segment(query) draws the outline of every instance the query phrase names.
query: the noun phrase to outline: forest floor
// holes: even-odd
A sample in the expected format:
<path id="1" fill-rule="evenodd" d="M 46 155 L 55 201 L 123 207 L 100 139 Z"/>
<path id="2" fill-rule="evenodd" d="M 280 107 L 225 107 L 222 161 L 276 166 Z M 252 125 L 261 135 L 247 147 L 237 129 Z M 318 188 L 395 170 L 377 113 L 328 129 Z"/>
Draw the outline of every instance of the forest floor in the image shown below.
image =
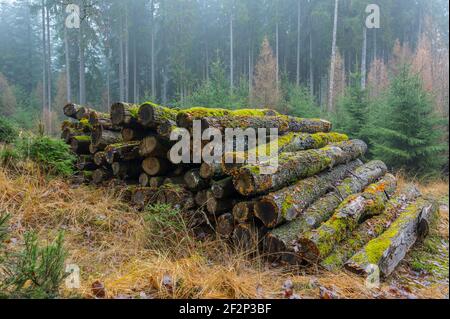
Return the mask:
<path id="1" fill-rule="evenodd" d="M 292 282 L 294 295 L 299 298 L 359 298 L 449 298 L 449 205 L 448 182 L 436 182 L 422 186 L 422 192 L 439 198 L 441 205 L 439 220 L 434 226 L 430 235 L 423 243 L 417 244 L 391 277 L 382 283 L 380 288 L 371 290 L 366 288 L 364 279 L 344 271 L 333 273 L 315 268 L 291 270 L 275 267 L 259 256 L 250 256 L 232 250 L 222 241 L 210 239 L 200 241 L 191 236 L 188 229 L 167 225 L 167 233 L 159 233 L 149 222 L 146 213 L 140 212 L 121 201 L 117 188 L 95 188 L 88 186 L 75 186 L 62 179 L 51 179 L 36 171 L 36 167 L 29 163 L 16 172 L 0 168 L 0 212 L 9 212 L 13 216 L 10 222 L 11 234 L 6 246 L 9 251 L 21 250 L 24 231 L 35 230 L 43 243 L 54 238 L 59 230 L 65 230 L 65 246 L 69 254 L 67 263 L 79 265 L 81 272 L 81 289 L 72 290 L 62 286 L 61 293 L 63 298 L 93 298 L 92 285 L 96 283 L 104 286 L 107 298 L 286 298 L 291 295 L 282 286 L 288 281 Z"/>

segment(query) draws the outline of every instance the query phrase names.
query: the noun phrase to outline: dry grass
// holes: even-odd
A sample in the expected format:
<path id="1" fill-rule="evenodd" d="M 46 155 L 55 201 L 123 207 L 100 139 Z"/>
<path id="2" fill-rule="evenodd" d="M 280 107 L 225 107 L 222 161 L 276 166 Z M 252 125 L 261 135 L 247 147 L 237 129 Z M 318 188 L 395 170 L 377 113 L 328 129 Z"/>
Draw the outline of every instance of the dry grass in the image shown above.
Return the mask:
<path id="1" fill-rule="evenodd" d="M 289 279 L 294 283 L 294 292 L 304 298 L 319 298 L 319 286 L 335 291 L 340 298 L 373 298 L 380 294 L 386 297 L 398 297 L 389 293 L 389 284 L 385 283 L 379 291 L 366 290 L 363 279 L 348 273 L 330 273 L 315 269 L 297 273 L 271 267 L 258 256 L 251 258 L 246 254 L 233 251 L 223 242 L 215 240 L 198 241 L 192 238 L 177 242 L 161 242 L 167 245 L 179 245 L 175 251 L 172 246 L 167 249 L 148 249 L 148 230 L 142 214 L 122 202 L 118 190 L 113 188 L 97 189 L 85 186 L 75 188 L 65 181 L 57 179 L 49 180 L 31 164 L 14 173 L 0 168 L 0 212 L 8 211 L 12 214 L 11 229 L 13 240 L 7 245 L 12 249 L 18 249 L 23 232 L 34 229 L 42 239 L 53 238 L 58 230 L 65 229 L 66 247 L 70 253 L 68 262 L 78 264 L 82 272 L 82 288 L 75 292 L 79 297 L 92 298 L 91 285 L 96 281 L 103 283 L 109 298 L 121 296 L 136 297 L 144 295 L 155 298 L 283 298 L 282 284 Z M 432 193 L 447 194 L 440 183 L 426 186 L 426 190 Z M 424 292 L 421 297 L 442 297 L 437 290 Z M 442 216 L 442 231 L 448 233 L 448 210 L 446 216 Z M 72 296 L 74 292 L 63 288 L 63 296 Z M 179 252 L 168 255 L 169 250 Z"/>

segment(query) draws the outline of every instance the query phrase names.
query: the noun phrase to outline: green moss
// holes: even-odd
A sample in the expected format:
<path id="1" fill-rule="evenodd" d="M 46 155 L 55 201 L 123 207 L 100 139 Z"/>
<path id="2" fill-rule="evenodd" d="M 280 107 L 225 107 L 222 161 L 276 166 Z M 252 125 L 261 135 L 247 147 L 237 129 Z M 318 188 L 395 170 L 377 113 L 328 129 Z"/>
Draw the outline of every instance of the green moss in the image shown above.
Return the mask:
<path id="1" fill-rule="evenodd" d="M 139 106 L 134 106 L 130 108 L 129 111 L 132 117 L 136 119 L 138 118 L 139 108 Z"/>
<path id="2" fill-rule="evenodd" d="M 81 135 L 83 136 L 75 136 L 72 138 L 80 142 L 86 141 L 87 142 L 91 141 L 91 137 L 89 136 Z"/>

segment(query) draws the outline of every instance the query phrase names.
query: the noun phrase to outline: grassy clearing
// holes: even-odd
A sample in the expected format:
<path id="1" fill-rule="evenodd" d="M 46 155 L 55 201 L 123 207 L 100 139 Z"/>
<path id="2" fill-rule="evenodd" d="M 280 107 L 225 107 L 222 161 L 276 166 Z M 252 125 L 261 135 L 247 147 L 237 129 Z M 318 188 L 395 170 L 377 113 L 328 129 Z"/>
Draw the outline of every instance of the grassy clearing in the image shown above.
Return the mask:
<path id="1" fill-rule="evenodd" d="M 18 251 L 22 245 L 24 232 L 33 230 L 41 241 L 53 240 L 62 229 L 65 233 L 65 247 L 69 253 L 66 263 L 77 264 L 81 269 L 81 289 L 71 290 L 61 287 L 61 296 L 73 297 L 94 298 L 92 284 L 97 281 L 104 285 L 107 298 L 285 298 L 284 283 L 288 280 L 292 281 L 294 293 L 303 298 L 320 298 L 324 289 L 334 292 L 340 298 L 407 298 L 409 293 L 417 297 L 445 298 L 448 293 L 448 260 L 446 271 L 441 273 L 443 277 L 438 277 L 432 273 L 426 276 L 402 276 L 401 283 L 396 275 L 376 291 L 367 291 L 363 279 L 345 272 L 331 273 L 318 269 L 309 269 L 292 271 L 271 267 L 260 256 L 233 250 L 223 241 L 211 239 L 200 241 L 193 236 L 178 212 L 168 207 L 152 207 L 141 213 L 121 201 L 121 191 L 113 187 L 98 189 L 87 186 L 74 187 L 63 179 L 50 179 L 33 164 L 27 163 L 13 171 L 0 168 L 0 212 L 11 213 L 9 240 L 5 243 L 8 251 Z M 419 264 L 437 257 L 436 251 L 446 253 L 433 245 L 437 239 L 447 241 L 447 260 L 448 256 L 448 209 L 443 205 L 440 219 L 432 235 L 422 246 L 418 246 L 401 268 L 397 274 L 415 273 L 412 268 L 422 267 L 426 271 L 428 266 Z M 424 186 L 425 192 L 448 198 L 448 188 L 444 191 L 444 183 L 436 183 Z M 427 285 L 421 282 L 430 281 L 429 276 L 437 279 L 433 284 Z M 417 257 L 416 251 L 426 254 Z M 399 284 L 403 289 L 395 289 Z"/>

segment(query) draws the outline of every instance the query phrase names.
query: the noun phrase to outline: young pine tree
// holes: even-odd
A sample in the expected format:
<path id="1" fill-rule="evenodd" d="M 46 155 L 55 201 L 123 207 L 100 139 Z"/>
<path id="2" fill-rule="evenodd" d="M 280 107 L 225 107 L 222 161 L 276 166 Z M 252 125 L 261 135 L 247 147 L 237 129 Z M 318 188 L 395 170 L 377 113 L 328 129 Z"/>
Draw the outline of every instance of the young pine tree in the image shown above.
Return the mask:
<path id="1" fill-rule="evenodd" d="M 438 172 L 444 161 L 444 157 L 440 155 L 447 147 L 442 142 L 442 135 L 439 125 L 443 122 L 434 115 L 431 99 L 424 88 L 419 75 L 412 73 L 409 65 L 405 64 L 399 68 L 399 72 L 390 85 L 386 106 L 379 109 L 382 114 L 377 124 L 371 131 L 374 155 L 383 160 L 390 166 L 396 169 L 402 169 L 413 175 L 421 175 Z"/>

